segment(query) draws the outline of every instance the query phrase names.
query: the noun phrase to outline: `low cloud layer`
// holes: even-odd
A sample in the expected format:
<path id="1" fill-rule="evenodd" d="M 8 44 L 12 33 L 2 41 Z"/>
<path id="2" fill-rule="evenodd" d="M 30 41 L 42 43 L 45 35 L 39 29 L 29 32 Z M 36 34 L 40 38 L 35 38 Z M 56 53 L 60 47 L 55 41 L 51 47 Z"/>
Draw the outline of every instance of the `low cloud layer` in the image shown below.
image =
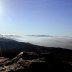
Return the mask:
<path id="1" fill-rule="evenodd" d="M 0 37 L 4 37 L 9 38 L 22 42 L 27 42 L 37 45 L 51 47 L 60 47 L 70 49 L 72 49 L 72 37 L 58 37 L 46 35 L 27 35 L 23 36 L 9 35 L 0 35 Z"/>
<path id="2" fill-rule="evenodd" d="M 65 48 L 72 49 L 72 38 L 70 37 L 41 37 L 29 36 L 25 36 L 23 37 L 17 38 L 19 42 L 20 41 L 27 42 L 38 45 L 50 47 L 60 47 Z"/>

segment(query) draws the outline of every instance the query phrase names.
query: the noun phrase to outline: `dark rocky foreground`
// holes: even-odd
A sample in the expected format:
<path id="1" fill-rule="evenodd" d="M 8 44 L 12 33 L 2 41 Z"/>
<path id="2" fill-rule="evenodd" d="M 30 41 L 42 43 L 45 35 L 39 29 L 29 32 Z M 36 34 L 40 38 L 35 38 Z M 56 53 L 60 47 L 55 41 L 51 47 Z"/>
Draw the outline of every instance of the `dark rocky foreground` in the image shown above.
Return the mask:
<path id="1" fill-rule="evenodd" d="M 72 72 L 72 62 L 70 61 L 64 60 L 59 56 L 54 53 L 49 53 L 51 52 L 47 53 L 39 53 L 39 54 L 34 52 L 30 52 L 22 51 L 24 52 L 20 52 L 17 56 L 12 59 L 1 57 L 0 58 L 0 72 L 39 72 L 37 71 L 41 72 L 39 71 L 46 72 L 55 72 L 53 71 L 58 72 Z"/>
<path id="2" fill-rule="evenodd" d="M 47 47 L 34 45 L 29 43 L 20 42 L 13 40 L 4 38 L 0 38 L 0 72 L 39 72 L 37 71 L 42 72 L 40 71 L 45 72 L 72 72 L 72 50 L 67 49 L 63 48 Z"/>

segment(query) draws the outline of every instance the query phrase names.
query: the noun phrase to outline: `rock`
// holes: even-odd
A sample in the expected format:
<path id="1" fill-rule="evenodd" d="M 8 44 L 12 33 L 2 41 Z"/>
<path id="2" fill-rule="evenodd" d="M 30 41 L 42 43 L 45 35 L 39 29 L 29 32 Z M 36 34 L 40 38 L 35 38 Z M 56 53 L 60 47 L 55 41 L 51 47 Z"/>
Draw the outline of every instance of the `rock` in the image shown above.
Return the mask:
<path id="1" fill-rule="evenodd" d="M 66 72 L 72 72 L 72 67 L 69 63 L 71 62 L 67 63 L 68 62 L 64 61 L 57 56 L 53 53 L 45 53 L 37 54 L 33 52 L 28 52 L 22 51 L 24 52 L 20 52 L 17 56 L 10 60 L 10 59 L 2 57 L 1 59 L 0 57 L 0 61 L 2 64 L 2 66 L 0 66 L 0 72 L 39 72 L 37 71 L 42 72 L 40 71 L 45 72 L 54 72 L 52 71 L 59 72 L 63 72 L 61 71 Z M 37 57 L 34 57 L 35 56 Z M 31 58 L 28 58 L 29 57 Z"/>
<path id="2" fill-rule="evenodd" d="M 4 64 L 6 65 L 10 65 L 17 62 L 22 56 L 23 54 L 23 52 L 20 52 L 19 54 L 10 61 L 8 61 Z"/>
<path id="3" fill-rule="evenodd" d="M 23 60 L 20 59 L 17 63 L 14 63 L 10 65 L 6 66 L 4 66 L 1 70 L 1 72 L 8 72 L 15 71 L 15 72 L 22 69 L 23 70 L 28 70 L 28 68 L 29 68 L 31 64 L 36 63 L 45 63 L 43 61 L 33 60 L 25 60 L 21 59 Z"/>
<path id="4" fill-rule="evenodd" d="M 9 60 L 9 58 L 0 57 L 0 66 L 2 66 L 6 63 L 5 62 Z"/>

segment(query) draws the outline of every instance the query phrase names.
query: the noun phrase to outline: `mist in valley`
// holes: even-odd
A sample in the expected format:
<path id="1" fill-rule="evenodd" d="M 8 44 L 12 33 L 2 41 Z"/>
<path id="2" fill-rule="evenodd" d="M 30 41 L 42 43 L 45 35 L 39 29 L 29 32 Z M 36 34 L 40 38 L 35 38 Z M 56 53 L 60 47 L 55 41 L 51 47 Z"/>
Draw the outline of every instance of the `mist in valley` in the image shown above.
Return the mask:
<path id="1" fill-rule="evenodd" d="M 26 42 L 31 43 L 37 45 L 49 47 L 59 47 L 63 48 L 72 49 L 72 38 L 70 37 L 48 37 L 34 36 L 21 36 L 23 37 L 19 37 L 15 38 L 16 40 L 22 42 Z"/>

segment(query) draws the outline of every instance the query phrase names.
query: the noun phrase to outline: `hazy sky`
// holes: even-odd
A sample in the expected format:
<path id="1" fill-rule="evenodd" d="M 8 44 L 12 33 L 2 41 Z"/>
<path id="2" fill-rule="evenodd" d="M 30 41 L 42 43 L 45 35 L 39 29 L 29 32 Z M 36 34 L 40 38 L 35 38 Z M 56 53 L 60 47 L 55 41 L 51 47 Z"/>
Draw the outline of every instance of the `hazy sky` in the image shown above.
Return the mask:
<path id="1" fill-rule="evenodd" d="M 63 36 L 61 35 L 66 36 L 72 36 L 72 0 L 0 0 L 0 34 L 17 34 L 21 35 L 26 34 L 24 35 L 29 34 L 45 34 Z"/>

